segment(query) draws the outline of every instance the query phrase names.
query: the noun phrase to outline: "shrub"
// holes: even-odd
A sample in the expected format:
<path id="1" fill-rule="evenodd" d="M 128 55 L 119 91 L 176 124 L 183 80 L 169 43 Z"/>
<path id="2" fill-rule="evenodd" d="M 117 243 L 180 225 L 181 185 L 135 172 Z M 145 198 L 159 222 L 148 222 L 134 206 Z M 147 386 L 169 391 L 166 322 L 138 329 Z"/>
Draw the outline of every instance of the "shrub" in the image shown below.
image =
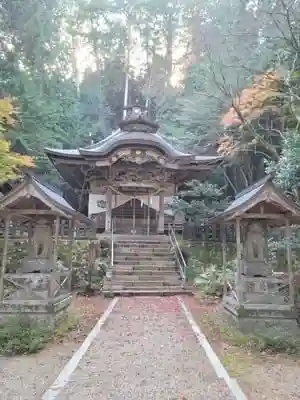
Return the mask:
<path id="1" fill-rule="evenodd" d="M 67 314 L 52 328 L 44 322 L 39 322 L 28 318 L 28 317 L 20 315 L 12 317 L 6 322 L 5 326 L 0 327 L 0 354 L 8 356 L 37 353 L 45 347 L 47 343 L 53 340 L 62 341 L 63 338 L 78 325 L 78 320 L 73 314 Z"/>
<path id="2" fill-rule="evenodd" d="M 78 327 L 79 321 L 78 316 L 74 315 L 75 314 L 68 313 L 63 316 L 60 321 L 55 328 L 53 334 L 54 339 L 57 341 L 62 341 L 70 332 L 74 330 L 74 328 Z"/>
<path id="3" fill-rule="evenodd" d="M 73 247 L 72 256 L 72 288 L 80 288 L 78 289 L 86 288 L 90 289 L 92 285 L 96 285 L 96 289 L 101 289 L 107 266 L 109 250 L 107 241 L 97 242 L 93 240 L 82 241 L 76 241 Z M 61 242 L 60 244 L 58 253 L 59 257 L 65 265 L 68 265 L 70 256 L 68 244 Z M 92 254 L 93 248 L 95 252 L 93 257 Z"/>
<path id="4" fill-rule="evenodd" d="M 0 353 L 6 355 L 14 355 L 35 353 L 43 349 L 51 337 L 51 331 L 49 327 L 44 324 L 39 323 L 22 316 L 15 317 L 11 317 L 7 322 L 4 327 L 0 328 Z"/>
<path id="5" fill-rule="evenodd" d="M 233 263 L 227 263 L 225 267 L 218 265 L 214 265 L 212 264 L 205 268 L 205 270 L 200 274 L 196 276 L 195 281 L 195 285 L 199 287 L 204 293 L 208 295 L 221 297 L 223 293 L 224 283 L 224 279 L 225 281 L 227 275 L 232 274 L 233 270 Z"/>
<path id="6" fill-rule="evenodd" d="M 282 336 L 278 336 L 274 330 L 274 333 L 265 331 L 248 333 L 240 330 L 230 319 L 226 318 L 223 313 L 217 312 L 207 312 L 202 317 L 201 322 L 205 329 L 205 332 L 212 337 L 218 337 L 225 343 L 250 351 L 254 351 L 272 353 L 300 354 L 300 338 L 296 337 Z"/>

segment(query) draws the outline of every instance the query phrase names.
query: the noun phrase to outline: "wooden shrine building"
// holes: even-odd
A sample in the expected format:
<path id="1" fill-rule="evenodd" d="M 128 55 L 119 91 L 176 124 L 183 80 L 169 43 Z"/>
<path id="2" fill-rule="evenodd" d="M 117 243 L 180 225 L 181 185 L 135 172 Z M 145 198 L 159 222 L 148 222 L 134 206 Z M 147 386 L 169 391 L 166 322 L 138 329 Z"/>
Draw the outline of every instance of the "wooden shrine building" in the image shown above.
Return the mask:
<path id="1" fill-rule="evenodd" d="M 212 221 L 216 223 L 235 225 L 236 229 L 236 246 L 237 250 L 235 274 L 225 282 L 224 293 L 224 307 L 238 322 L 241 327 L 251 331 L 256 330 L 261 331 L 271 330 L 273 336 L 287 335 L 294 332 L 299 333 L 297 322 L 298 317 L 296 304 L 297 300 L 295 291 L 294 270 L 291 247 L 292 241 L 292 225 L 300 225 L 300 208 L 283 193 L 272 181 L 272 176 L 268 176 L 241 192 L 224 212 Z M 275 231 L 284 233 L 286 249 L 286 261 L 274 269 L 268 245 L 268 240 Z M 226 260 L 224 260 L 224 271 L 226 268 Z"/>
<path id="2" fill-rule="evenodd" d="M 0 275 L 0 324 L 6 321 L 6 317 L 20 313 L 29 317 L 40 318 L 53 322 L 57 316 L 67 308 L 71 301 L 72 253 L 72 247 L 74 240 L 74 226 L 80 223 L 85 225 L 94 231 L 94 223 L 85 216 L 79 213 L 53 188 L 41 182 L 33 176 L 26 175 L 22 182 L 17 185 L 0 200 L 0 219 L 4 221 L 3 238 L 3 245 Z M 69 253 L 67 265 L 63 265 L 58 259 L 58 247 L 60 238 L 68 243 Z M 10 249 L 17 246 L 21 246 L 22 242 L 25 246 L 25 255 L 19 262 L 10 256 Z M 62 231 L 63 223 L 67 223 L 68 227 L 67 237 Z"/>
<path id="3" fill-rule="evenodd" d="M 168 204 L 175 193 L 188 181 L 193 179 L 204 180 L 210 172 L 222 162 L 222 157 L 216 156 L 197 156 L 177 150 L 158 133 L 159 125 L 148 120 L 145 112 L 139 107 L 130 107 L 127 116 L 119 125 L 119 129 L 101 141 L 84 148 L 67 150 L 63 149 L 45 149 L 46 153 L 63 178 L 76 190 L 79 198 L 88 198 L 88 216 L 96 221 L 97 232 L 111 232 L 113 226 L 114 233 L 151 234 L 163 233 L 167 229 L 167 224 L 174 221 L 174 217 L 168 208 Z"/>

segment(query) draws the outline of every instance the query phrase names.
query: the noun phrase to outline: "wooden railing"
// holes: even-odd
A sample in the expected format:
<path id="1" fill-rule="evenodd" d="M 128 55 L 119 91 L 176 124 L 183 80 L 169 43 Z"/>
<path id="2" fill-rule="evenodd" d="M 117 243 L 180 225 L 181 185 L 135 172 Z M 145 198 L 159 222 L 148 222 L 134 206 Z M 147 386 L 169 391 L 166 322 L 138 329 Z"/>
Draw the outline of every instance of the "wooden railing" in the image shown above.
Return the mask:
<path id="1" fill-rule="evenodd" d="M 221 243 L 222 241 L 221 233 L 221 229 L 220 225 L 199 225 L 185 222 L 182 226 L 182 234 L 184 240 L 189 240 L 197 242 L 207 243 Z M 227 243 L 235 243 L 235 230 L 233 225 L 227 225 L 225 228 L 225 239 Z"/>
<path id="2" fill-rule="evenodd" d="M 111 272 L 112 274 L 114 263 L 114 225 L 112 221 L 111 228 L 111 253 L 110 266 Z"/>
<path id="3" fill-rule="evenodd" d="M 71 270 L 65 271 L 58 271 L 50 273 L 44 273 L 40 274 L 36 273 L 20 274 L 5 274 L 4 278 L 7 288 L 4 295 L 4 300 L 11 301 L 38 301 L 42 302 L 47 300 L 61 297 L 64 298 L 71 292 Z"/>
<path id="4" fill-rule="evenodd" d="M 289 286 L 288 279 L 283 279 L 275 277 L 248 277 L 242 276 L 238 287 L 233 276 L 231 277 L 227 277 L 224 284 L 224 296 L 228 298 L 228 296 L 240 303 L 251 303 L 255 300 L 255 296 L 258 295 L 258 302 L 262 301 L 264 294 L 270 299 L 269 295 L 270 296 L 277 296 L 279 300 L 285 303 L 289 301 Z"/>
<path id="5" fill-rule="evenodd" d="M 25 224 L 14 224 L 9 227 L 9 239 L 12 240 L 27 239 L 28 235 L 28 225 L 24 223 Z M 94 236 L 94 232 L 93 228 L 85 226 L 84 224 L 78 224 L 76 231 L 76 235 L 75 240 L 83 240 Z M 68 238 L 70 230 L 69 221 L 65 220 L 61 220 L 60 226 L 59 233 L 60 238 Z M 0 240 L 4 236 L 4 232 L 3 223 L 0 222 Z"/>
<path id="6" fill-rule="evenodd" d="M 274 277 L 242 277 L 241 281 L 242 287 L 244 293 L 270 294 L 274 294 L 278 293 L 288 287 L 288 280 Z"/>

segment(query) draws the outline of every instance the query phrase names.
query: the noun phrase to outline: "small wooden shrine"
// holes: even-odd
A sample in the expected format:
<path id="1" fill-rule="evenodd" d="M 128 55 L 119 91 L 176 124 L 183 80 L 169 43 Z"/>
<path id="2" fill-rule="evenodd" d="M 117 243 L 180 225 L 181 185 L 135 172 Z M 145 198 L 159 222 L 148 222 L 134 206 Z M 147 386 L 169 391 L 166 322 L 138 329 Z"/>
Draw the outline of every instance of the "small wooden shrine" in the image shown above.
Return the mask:
<path id="1" fill-rule="evenodd" d="M 79 197 L 87 199 L 89 217 L 95 219 L 98 233 L 111 232 L 113 225 L 115 233 L 138 234 L 148 235 L 167 232 L 168 224 L 176 219 L 168 207 L 168 203 L 172 200 L 173 195 L 188 181 L 193 179 L 204 180 L 210 172 L 222 162 L 223 158 L 219 156 L 200 156 L 183 152 L 175 148 L 163 137 L 158 133 L 159 125 L 149 120 L 146 111 L 139 107 L 129 107 L 125 119 L 119 124 L 119 128 L 104 139 L 85 148 L 73 149 L 45 149 L 46 154 L 62 176 L 77 193 Z"/>
<path id="2" fill-rule="evenodd" d="M 300 224 L 300 208 L 283 193 L 272 181 L 272 177 L 268 176 L 239 194 L 229 207 L 219 216 L 213 220 L 225 224 L 235 224 L 236 230 L 236 241 L 237 251 L 235 276 L 229 277 L 225 284 L 224 291 L 224 309 L 237 320 L 241 328 L 251 331 L 260 331 L 271 328 L 274 336 L 293 332 L 300 333 L 297 324 L 297 315 L 295 303 L 294 277 L 291 248 L 291 225 Z M 281 274 L 273 270 L 269 257 L 268 244 L 268 238 L 274 228 L 279 229 L 285 228 L 287 271 Z"/>
<path id="3" fill-rule="evenodd" d="M 23 181 L 0 200 L 0 219 L 4 221 L 3 234 L 3 248 L 0 278 L 0 317 L 2 321 L 6 317 L 20 312 L 24 315 L 45 319 L 50 322 L 70 305 L 71 297 L 72 251 L 72 245 L 74 238 L 74 226 L 80 222 L 92 226 L 92 221 L 75 211 L 55 189 L 40 182 L 37 178 L 27 175 Z M 18 266 L 7 271 L 9 256 L 9 241 L 25 242 L 27 254 Z M 64 223 L 68 223 L 68 231 L 69 261 L 67 266 L 58 261 L 58 243 Z M 24 236 L 11 233 L 16 226 L 26 227 Z"/>

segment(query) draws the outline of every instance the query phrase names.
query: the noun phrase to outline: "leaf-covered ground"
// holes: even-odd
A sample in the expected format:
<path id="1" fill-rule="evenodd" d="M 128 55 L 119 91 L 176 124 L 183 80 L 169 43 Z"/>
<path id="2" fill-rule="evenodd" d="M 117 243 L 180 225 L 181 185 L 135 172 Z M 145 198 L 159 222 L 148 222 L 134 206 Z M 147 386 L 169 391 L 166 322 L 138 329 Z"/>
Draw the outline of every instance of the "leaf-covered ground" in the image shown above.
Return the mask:
<path id="1" fill-rule="evenodd" d="M 9 358 L 0 357 L 0 396 L 1 400 L 17 399 L 28 400 L 36 400 L 40 399 L 42 394 L 52 383 L 61 371 L 64 366 L 83 341 L 107 307 L 108 301 L 100 296 L 95 297 L 74 297 L 70 310 L 76 319 L 73 330 L 69 331 L 68 323 L 66 321 L 66 326 L 61 325 L 60 330 L 56 332 L 55 341 L 51 343 L 43 350 L 39 354 Z"/>
<path id="2" fill-rule="evenodd" d="M 192 312 L 195 319 L 208 339 L 217 354 L 232 377 L 236 377 L 249 399 L 250 400 L 264 399 L 271 400 L 292 400 L 299 399 L 300 375 L 300 360 L 299 356 L 290 356 L 286 354 L 271 354 L 267 352 L 261 352 L 244 342 L 242 337 L 238 332 L 234 338 L 229 336 L 234 334 L 234 330 L 229 331 L 220 311 L 219 302 L 207 299 L 201 296 L 196 296 L 193 298 L 186 298 L 185 301 Z M 234 342 L 238 344 L 231 344 Z"/>

